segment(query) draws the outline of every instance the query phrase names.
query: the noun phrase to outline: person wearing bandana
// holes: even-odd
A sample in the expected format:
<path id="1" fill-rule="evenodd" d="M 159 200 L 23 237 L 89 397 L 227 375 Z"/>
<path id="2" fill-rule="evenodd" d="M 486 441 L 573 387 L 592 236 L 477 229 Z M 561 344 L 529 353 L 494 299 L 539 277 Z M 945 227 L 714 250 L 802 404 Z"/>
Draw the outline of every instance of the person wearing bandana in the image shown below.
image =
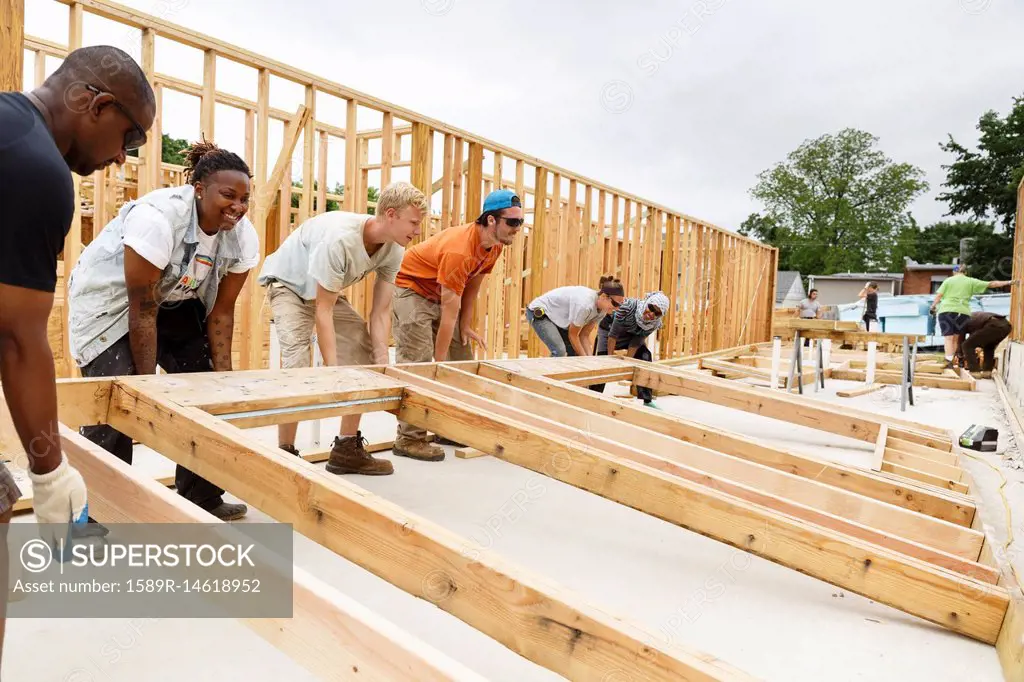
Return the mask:
<path id="1" fill-rule="evenodd" d="M 652 361 L 653 357 L 647 343 L 648 337 L 659 329 L 663 323 L 664 315 L 670 304 L 668 297 L 661 290 L 647 294 L 641 298 L 627 298 L 614 314 L 605 317 L 598 328 L 597 355 L 610 355 L 617 351 L 626 350 L 626 356 L 645 361 Z M 653 392 L 650 388 L 637 386 L 637 397 L 643 400 L 645 406 L 658 409 L 653 400 Z M 604 392 L 604 384 L 590 386 L 593 391 Z"/>

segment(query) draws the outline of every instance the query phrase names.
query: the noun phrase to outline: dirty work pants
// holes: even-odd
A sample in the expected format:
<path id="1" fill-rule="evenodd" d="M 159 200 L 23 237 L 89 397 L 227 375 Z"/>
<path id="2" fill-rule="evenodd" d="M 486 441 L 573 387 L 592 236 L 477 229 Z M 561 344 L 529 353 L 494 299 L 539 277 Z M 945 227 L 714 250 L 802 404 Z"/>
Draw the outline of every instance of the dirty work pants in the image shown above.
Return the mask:
<path id="1" fill-rule="evenodd" d="M 433 361 L 434 345 L 441 317 L 441 303 L 431 301 L 409 289 L 398 288 L 394 296 L 392 311 L 392 333 L 396 347 L 396 364 Z M 446 361 L 472 361 L 474 357 L 470 344 L 462 344 L 460 325 L 457 319 L 454 327 L 453 336 Z M 397 438 L 426 441 L 427 431 L 399 420 L 397 431 Z"/>
<path id="2" fill-rule="evenodd" d="M 995 361 L 995 350 L 999 343 L 1011 333 L 1011 326 L 1009 321 L 1004 318 L 990 318 L 980 329 L 969 335 L 963 344 L 962 349 L 968 371 L 978 371 L 977 349 L 981 348 L 983 352 L 983 360 L 982 371 L 992 371 Z"/>
<path id="3" fill-rule="evenodd" d="M 205 308 L 198 300 L 190 299 L 159 310 L 157 317 L 157 364 L 169 374 L 212 371 L 212 358 L 205 325 Z M 135 375 L 136 371 L 129 341 L 129 334 L 125 335 L 80 370 L 84 377 L 97 377 Z M 222 504 L 223 490 L 178 464 L 175 473 L 175 485 L 178 493 L 208 512 Z M 81 434 L 128 464 L 132 463 L 133 444 L 131 438 L 107 425 L 82 427 Z"/>

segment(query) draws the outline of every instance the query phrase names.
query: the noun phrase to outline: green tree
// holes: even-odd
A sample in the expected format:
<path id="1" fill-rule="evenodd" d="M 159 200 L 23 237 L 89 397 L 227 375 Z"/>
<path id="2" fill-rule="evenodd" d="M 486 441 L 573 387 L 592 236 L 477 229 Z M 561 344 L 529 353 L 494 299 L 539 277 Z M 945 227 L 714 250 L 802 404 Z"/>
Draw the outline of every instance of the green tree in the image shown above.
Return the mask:
<path id="1" fill-rule="evenodd" d="M 940 148 L 955 156 L 955 160 L 943 169 L 947 169 L 947 179 L 943 186 L 950 189 L 937 197 L 949 203 L 950 215 L 972 216 L 982 220 L 994 218 L 1004 225 L 1012 239 L 1017 199 L 1017 188 L 1024 174 L 1024 97 L 1015 97 L 1011 111 L 1003 119 L 992 109 L 981 115 L 977 127 L 979 131 L 978 151 L 972 151 L 957 142 L 950 134 L 946 143 L 940 143 Z"/>
<path id="2" fill-rule="evenodd" d="M 372 186 L 367 188 L 367 200 L 370 202 L 376 202 L 379 196 L 379 192 L 378 188 Z M 325 203 L 327 212 L 339 210 L 341 209 L 339 202 L 333 199 L 328 198 Z M 333 189 L 330 193 L 344 197 L 344 187 L 342 183 L 336 183 Z M 299 208 L 299 196 L 293 193 L 291 201 L 292 208 Z M 299 189 L 303 187 L 302 180 L 293 180 L 292 186 Z M 314 193 L 319 189 L 318 181 L 314 179 Z M 368 207 L 368 213 L 372 215 L 375 211 L 374 207 Z M 314 194 L 314 210 L 319 210 L 316 205 L 317 200 Z"/>
<path id="3" fill-rule="evenodd" d="M 187 163 L 185 152 L 191 144 L 185 139 L 171 138 L 168 134 L 163 133 L 161 142 L 162 162 L 183 165 Z M 130 150 L 126 156 L 139 157 L 138 150 Z"/>
<path id="4" fill-rule="evenodd" d="M 740 230 L 780 249 L 780 266 L 811 274 L 830 274 L 842 271 L 868 271 L 889 268 L 892 259 L 893 245 L 903 232 L 916 226 L 908 208 L 911 202 L 928 189 L 922 170 L 906 163 L 895 163 L 876 147 L 878 139 L 866 132 L 845 128 L 836 135 L 828 134 L 805 142 L 787 156 L 786 160 L 759 174 L 751 195 L 765 206 L 763 212 L 749 216 Z"/>

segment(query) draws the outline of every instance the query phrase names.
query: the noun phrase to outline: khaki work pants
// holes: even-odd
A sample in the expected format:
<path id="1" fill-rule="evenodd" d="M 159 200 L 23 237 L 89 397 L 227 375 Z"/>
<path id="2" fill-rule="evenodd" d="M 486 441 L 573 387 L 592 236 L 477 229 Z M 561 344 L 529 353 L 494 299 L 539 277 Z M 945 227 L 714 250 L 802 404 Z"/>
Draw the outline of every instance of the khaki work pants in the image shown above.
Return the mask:
<path id="1" fill-rule="evenodd" d="M 430 362 L 433 360 L 434 345 L 441 317 L 441 305 L 421 296 L 410 289 L 397 288 L 394 298 L 392 312 L 392 331 L 396 346 L 396 363 Z M 460 361 L 473 360 L 474 356 L 470 344 L 463 344 L 458 320 L 456 323 L 447 358 L 448 361 Z M 426 430 L 399 420 L 397 434 L 399 438 L 425 441 L 427 434 Z"/>

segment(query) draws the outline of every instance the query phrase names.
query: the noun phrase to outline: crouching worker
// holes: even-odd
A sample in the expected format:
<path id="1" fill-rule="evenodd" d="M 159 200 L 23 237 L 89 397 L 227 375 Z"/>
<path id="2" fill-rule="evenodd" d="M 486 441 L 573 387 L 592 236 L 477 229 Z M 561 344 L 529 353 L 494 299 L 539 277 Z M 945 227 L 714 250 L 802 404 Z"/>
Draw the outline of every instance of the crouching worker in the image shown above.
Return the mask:
<path id="1" fill-rule="evenodd" d="M 662 327 L 664 315 L 670 304 L 668 297 L 662 291 L 656 291 L 639 299 L 631 298 L 626 299 L 613 315 L 604 318 L 599 325 L 598 336 L 598 355 L 612 355 L 617 351 L 626 350 L 627 357 L 645 361 L 652 361 L 653 355 L 647 344 L 648 337 Z M 654 407 L 652 390 L 648 387 L 636 386 L 637 397 L 644 401 L 645 406 Z M 592 390 L 603 392 L 604 384 L 590 386 Z"/>
<path id="2" fill-rule="evenodd" d="M 322 357 L 328 366 L 387 364 L 394 284 L 403 260 L 406 246 L 419 234 L 421 223 L 430 208 L 423 193 L 411 184 L 399 182 L 387 186 L 379 195 L 375 216 L 338 211 L 327 212 L 307 220 L 287 238 L 278 250 L 267 257 L 257 282 L 269 288 L 270 303 L 281 350 L 281 368 L 287 369 L 311 366 L 311 341 L 314 330 Z M 326 469 L 333 474 L 387 475 L 394 472 L 390 460 L 373 458 L 365 449 L 366 442 L 359 429 L 361 414 L 342 416 L 340 434 L 335 439 Z M 370 273 L 376 273 L 368 325 L 341 292 L 364 279 Z M 279 447 L 298 456 L 299 452 L 294 446 L 298 423 L 278 425 Z"/>
<path id="3" fill-rule="evenodd" d="M 995 364 L 995 349 L 1013 330 L 1010 323 L 1004 315 L 983 311 L 973 313 L 963 327 L 959 340 L 959 344 L 967 371 L 975 373 L 982 372 L 983 378 L 990 378 Z M 983 363 L 979 369 L 978 358 L 978 352 L 979 348 L 983 354 Z"/>
<path id="4" fill-rule="evenodd" d="M 556 288 L 534 299 L 526 308 L 526 317 L 533 330 L 548 349 L 552 357 L 585 356 L 593 354 L 584 339 L 588 339 L 601 319 L 618 308 L 624 300 L 624 290 L 621 282 L 606 277 L 598 290 L 583 286 L 567 286 Z"/>
<path id="5" fill-rule="evenodd" d="M 255 229 L 246 217 L 250 192 L 250 170 L 241 158 L 208 142 L 191 146 L 185 176 L 190 184 L 153 191 L 127 204 L 83 252 L 69 280 L 69 341 L 71 353 L 85 377 L 155 374 L 157 364 L 168 373 L 231 371 L 235 304 L 249 270 L 259 263 L 259 246 Z M 224 521 L 243 517 L 247 506 L 223 502 L 224 491 L 180 465 L 176 467 L 175 484 L 179 494 Z M 129 464 L 132 460 L 132 439 L 107 425 L 82 428 L 82 434 Z"/>

